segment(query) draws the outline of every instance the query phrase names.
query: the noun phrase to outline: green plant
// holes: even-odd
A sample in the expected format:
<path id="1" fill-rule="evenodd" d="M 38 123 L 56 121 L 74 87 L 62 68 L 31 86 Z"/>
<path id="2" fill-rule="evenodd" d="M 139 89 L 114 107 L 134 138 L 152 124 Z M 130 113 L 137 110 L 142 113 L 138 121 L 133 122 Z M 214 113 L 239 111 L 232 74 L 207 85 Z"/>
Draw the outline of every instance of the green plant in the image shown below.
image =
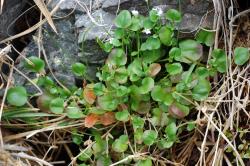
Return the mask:
<path id="1" fill-rule="evenodd" d="M 103 41 L 97 38 L 97 42 L 103 50 L 109 54 L 106 62 L 95 76 L 100 80 L 94 83 L 85 82 L 82 88 L 78 88 L 72 87 L 70 92 L 58 86 L 48 76 L 40 77 L 37 84 L 44 89 L 44 94 L 37 99 L 38 106 L 41 110 L 58 115 L 65 115 L 70 119 L 84 119 L 85 127 L 90 128 L 85 132 L 91 136 L 93 143 L 82 151 L 79 159 L 83 165 L 88 164 L 93 158 L 102 165 L 109 165 L 111 162 L 109 151 L 116 153 L 116 160 L 121 160 L 127 155 L 133 154 L 135 150 L 140 151 L 144 151 L 145 147 L 157 149 L 168 149 L 181 141 L 180 136 L 184 130 L 187 132 L 192 132 L 196 126 L 195 120 L 188 116 L 191 114 L 196 114 L 194 103 L 205 101 L 210 94 L 211 90 L 210 78 L 217 72 L 224 73 L 227 71 L 227 57 L 225 52 L 220 49 L 213 50 L 212 55 L 207 66 L 200 61 L 204 55 L 203 47 L 213 45 L 214 33 L 210 31 L 200 30 L 195 39 L 187 39 L 181 40 L 176 37 L 177 33 L 175 27 L 182 20 L 180 11 L 172 9 L 168 10 L 165 15 L 161 15 L 154 9 L 149 12 L 149 17 L 138 15 L 132 15 L 129 11 L 125 10 L 121 11 L 114 21 L 116 28 L 108 41 Z M 15 106 L 23 106 L 27 100 L 27 95 L 24 87 L 15 87 L 9 89 L 7 97 L 8 103 Z M 234 54 L 235 64 L 242 65 L 249 60 L 249 53 L 247 49 L 243 48 L 236 48 Z M 78 77 L 86 77 L 86 65 L 79 63 L 72 64 L 72 72 Z M 34 65 L 29 64 L 28 68 L 35 72 L 40 72 L 44 67 L 42 59 L 32 58 L 30 60 Z M 81 147 L 83 136 L 77 132 L 73 130 L 72 138 L 74 143 Z M 136 165 L 152 165 L 152 159 L 143 157 L 136 161 Z M 107 134 L 105 129 L 99 129 L 105 126 L 112 126 Z M 117 130 L 116 125 L 123 125 L 125 130 Z M 166 19 L 166 23 L 163 23 L 162 19 Z M 16 98 L 20 99 L 17 103 Z M 126 162 L 134 162 L 129 160 Z"/>
<path id="2" fill-rule="evenodd" d="M 25 64 L 25 67 L 30 70 L 34 72 L 42 72 L 44 70 L 45 64 L 43 60 L 35 56 L 32 56 L 28 58 Z"/>
<path id="3" fill-rule="evenodd" d="M 86 66 L 84 64 L 80 63 L 76 63 L 72 65 L 72 72 L 77 76 L 84 76 L 86 73 Z"/>
<path id="4" fill-rule="evenodd" d="M 234 54 L 234 60 L 237 65 L 242 65 L 246 63 L 249 59 L 250 57 L 249 50 L 247 48 L 241 47 L 237 47 L 236 49 L 235 47 Z"/>
<path id="5" fill-rule="evenodd" d="M 23 106 L 27 101 L 27 93 L 25 88 L 24 87 L 16 86 L 18 87 L 13 87 L 8 90 L 7 96 L 7 100 L 9 104 L 16 106 Z"/>

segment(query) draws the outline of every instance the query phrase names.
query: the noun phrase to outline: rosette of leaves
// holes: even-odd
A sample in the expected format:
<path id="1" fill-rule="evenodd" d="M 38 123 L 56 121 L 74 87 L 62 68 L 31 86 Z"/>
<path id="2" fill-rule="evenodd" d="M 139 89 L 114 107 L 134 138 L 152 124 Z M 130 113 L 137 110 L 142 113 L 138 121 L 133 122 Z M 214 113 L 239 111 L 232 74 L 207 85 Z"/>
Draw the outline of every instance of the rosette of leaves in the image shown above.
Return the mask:
<path id="1" fill-rule="evenodd" d="M 224 73 L 227 69 L 225 52 L 218 49 L 213 51 L 211 59 L 208 65 L 202 64 L 201 59 L 203 59 L 203 47 L 212 45 L 213 33 L 200 31 L 196 39 L 177 40 L 176 35 L 175 25 L 181 21 L 181 13 L 173 9 L 168 10 L 164 15 L 159 15 L 155 9 L 149 12 L 149 16 L 133 15 L 129 11 L 125 10 L 120 12 L 114 21 L 116 27 L 110 34 L 110 40 L 103 40 L 97 39 L 97 42 L 100 46 L 108 55 L 106 62 L 99 70 L 96 75 L 99 81 L 91 83 L 84 81 L 82 88 L 75 88 L 70 95 L 63 95 L 59 87 L 54 84 L 44 83 L 49 81 L 43 80 L 43 85 L 55 88 L 52 94 L 50 90 L 50 98 L 46 97 L 46 108 L 54 114 L 66 114 L 68 119 L 83 119 L 85 127 L 89 128 L 86 132 L 94 137 L 95 142 L 93 146 L 89 147 L 78 160 L 83 162 L 92 161 L 97 161 L 101 165 L 109 165 L 111 161 L 111 157 L 105 153 L 110 151 L 115 152 L 117 158 L 121 159 L 128 155 L 133 154 L 133 146 L 136 146 L 138 151 L 143 151 L 149 147 L 153 146 L 154 148 L 165 149 L 171 148 L 177 140 L 183 129 L 178 126 L 186 122 L 190 113 L 195 114 L 193 103 L 206 100 L 210 94 L 211 88 L 210 77 L 217 72 Z M 25 104 L 27 100 L 27 96 L 24 90 L 19 88 L 16 94 L 9 90 L 9 104 L 13 104 L 13 100 L 17 97 L 21 96 L 23 100 L 16 106 Z M 245 63 L 249 54 L 245 49 L 239 48 L 235 50 L 235 62 L 239 64 Z M 75 75 L 81 77 L 86 75 L 86 65 L 79 63 L 72 65 L 72 70 Z M 143 158 L 138 161 L 135 161 L 137 165 L 152 165 L 152 161 L 147 158 Z M 82 140 L 75 136 L 74 137 L 75 142 L 80 144 Z M 188 125 L 187 130 L 191 131 L 195 125 Z M 105 140 L 99 135 L 106 133 Z M 121 126 L 125 126 L 127 130 L 120 130 Z M 239 54 L 243 54 L 245 56 L 239 59 Z M 41 71 L 39 67 L 34 69 Z M 166 18 L 166 22 L 161 20 Z"/>

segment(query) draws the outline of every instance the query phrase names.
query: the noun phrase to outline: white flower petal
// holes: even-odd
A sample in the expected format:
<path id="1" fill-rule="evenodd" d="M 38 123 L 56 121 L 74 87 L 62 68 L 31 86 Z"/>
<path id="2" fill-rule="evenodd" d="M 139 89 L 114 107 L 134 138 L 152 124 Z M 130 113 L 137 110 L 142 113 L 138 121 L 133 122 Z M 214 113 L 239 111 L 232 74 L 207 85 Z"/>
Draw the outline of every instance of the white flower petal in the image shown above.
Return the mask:
<path id="1" fill-rule="evenodd" d="M 151 34 L 151 33 L 150 29 L 144 29 L 142 32 L 146 34 Z"/>
<path id="2" fill-rule="evenodd" d="M 136 10 L 133 10 L 131 11 L 134 16 L 138 16 L 139 14 L 140 13 Z"/>

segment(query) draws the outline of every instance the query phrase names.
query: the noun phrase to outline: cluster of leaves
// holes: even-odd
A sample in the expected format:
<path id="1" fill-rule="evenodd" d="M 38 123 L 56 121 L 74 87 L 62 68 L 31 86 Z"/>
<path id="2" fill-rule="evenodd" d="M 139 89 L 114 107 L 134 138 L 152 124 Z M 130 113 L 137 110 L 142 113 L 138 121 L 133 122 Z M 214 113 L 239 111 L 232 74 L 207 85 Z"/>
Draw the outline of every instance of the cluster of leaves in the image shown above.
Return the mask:
<path id="1" fill-rule="evenodd" d="M 237 149 L 239 153 L 243 160 L 244 159 L 248 159 L 249 161 L 250 157 L 250 142 L 246 139 L 249 137 L 248 134 L 248 129 L 246 129 L 239 127 L 239 134 L 237 138 L 238 143 L 237 144 Z M 227 154 L 228 153 L 232 153 L 235 157 L 236 155 L 234 151 L 233 151 L 232 147 L 230 147 L 226 149 Z M 233 137 L 236 137 L 230 132 L 228 131 L 225 133 L 228 138 L 233 139 Z M 236 163 L 235 159 L 233 162 Z"/>
<path id="2" fill-rule="evenodd" d="M 179 141 L 178 135 L 185 130 L 190 131 L 195 128 L 195 122 L 183 120 L 190 114 L 195 111 L 193 103 L 203 101 L 209 96 L 211 89 L 211 85 L 209 78 L 219 72 L 224 74 L 227 70 L 227 57 L 224 50 L 218 49 L 213 50 L 211 59 L 207 65 L 203 64 L 201 60 L 205 58 L 204 47 L 213 45 L 214 33 L 206 30 L 200 30 L 195 39 L 188 39 L 179 41 L 175 27 L 181 20 L 181 14 L 176 10 L 170 9 L 163 15 L 154 9 L 149 12 L 149 17 L 138 15 L 132 15 L 129 11 L 125 10 L 121 11 L 115 20 L 116 28 L 108 41 L 96 40 L 103 50 L 109 54 L 105 64 L 97 74 L 99 82 L 93 83 L 86 83 L 83 88 L 72 88 L 70 92 L 58 86 L 47 76 L 41 77 L 37 80 L 37 84 L 45 89 L 44 94 L 37 99 L 37 106 L 44 112 L 61 115 L 66 114 L 68 118 L 73 119 L 85 118 L 85 127 L 92 128 L 90 130 L 95 142 L 81 153 L 79 160 L 85 163 L 94 157 L 104 165 L 109 165 L 111 160 L 107 153 L 111 150 L 118 153 L 118 158 L 121 159 L 134 152 L 133 147 L 140 151 L 147 147 L 153 146 L 159 149 L 164 149 L 171 148 L 174 144 Z M 9 104 L 19 107 L 25 105 L 28 99 L 26 90 L 22 87 L 13 87 L 8 90 L 7 99 Z M 132 132 L 128 133 L 123 130 L 119 131 L 111 131 L 104 141 L 101 136 L 101 130 L 97 131 L 94 127 L 108 126 L 112 124 L 116 125 L 121 123 Z M 242 65 L 248 61 L 249 57 L 249 51 L 245 48 L 239 47 L 234 50 L 234 60 L 236 64 Z M 34 72 L 44 72 L 44 61 L 36 57 L 31 57 L 27 62 L 27 68 Z M 86 77 L 86 66 L 80 63 L 72 64 L 72 70 L 75 75 L 79 77 Z M 75 130 L 72 135 L 73 142 L 81 146 L 83 136 Z M 150 158 L 145 158 L 135 162 L 138 166 L 147 165 L 152 165 Z M 113 134 L 116 139 L 111 139 Z"/>

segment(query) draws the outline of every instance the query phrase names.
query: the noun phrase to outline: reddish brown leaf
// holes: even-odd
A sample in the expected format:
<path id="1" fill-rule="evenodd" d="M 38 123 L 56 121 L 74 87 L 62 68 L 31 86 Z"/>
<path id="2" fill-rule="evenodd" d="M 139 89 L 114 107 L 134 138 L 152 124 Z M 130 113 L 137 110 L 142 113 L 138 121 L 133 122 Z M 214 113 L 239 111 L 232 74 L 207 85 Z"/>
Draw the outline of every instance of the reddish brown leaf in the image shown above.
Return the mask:
<path id="1" fill-rule="evenodd" d="M 149 68 L 149 76 L 153 77 L 157 75 L 160 71 L 161 69 L 161 65 L 157 63 L 154 63 L 150 65 Z"/>
<path id="2" fill-rule="evenodd" d="M 141 101 L 138 106 L 136 110 L 136 112 L 138 112 L 140 114 L 146 114 L 150 111 L 151 107 L 151 103 L 149 102 L 145 102 L 147 101 L 143 102 L 145 101 Z"/>
<path id="3" fill-rule="evenodd" d="M 86 116 L 85 121 L 85 126 L 88 128 L 90 128 L 94 126 L 99 120 L 99 116 L 95 114 L 90 114 Z"/>
<path id="4" fill-rule="evenodd" d="M 169 111 L 170 115 L 174 117 L 175 118 L 180 119 L 185 117 L 185 113 L 180 110 L 176 105 L 172 104 L 171 106 L 170 104 Z"/>
<path id="5" fill-rule="evenodd" d="M 84 98 L 87 103 L 92 104 L 94 103 L 96 99 L 96 95 L 94 93 L 93 89 L 89 86 L 87 85 L 83 92 L 83 96 Z"/>
<path id="6" fill-rule="evenodd" d="M 117 111 L 121 111 L 129 109 L 127 108 L 129 107 L 125 104 L 119 104 L 117 109 L 119 110 Z"/>
<path id="7" fill-rule="evenodd" d="M 50 111 L 49 105 L 51 100 L 54 99 L 53 96 L 50 95 L 46 93 L 44 93 L 44 94 L 38 97 L 36 101 L 37 105 L 38 108 L 42 111 L 46 112 Z"/>
<path id="8" fill-rule="evenodd" d="M 115 122 L 116 122 L 115 116 L 114 112 L 108 112 L 104 113 L 104 114 L 100 116 L 100 123 L 106 126 L 111 124 Z"/>

